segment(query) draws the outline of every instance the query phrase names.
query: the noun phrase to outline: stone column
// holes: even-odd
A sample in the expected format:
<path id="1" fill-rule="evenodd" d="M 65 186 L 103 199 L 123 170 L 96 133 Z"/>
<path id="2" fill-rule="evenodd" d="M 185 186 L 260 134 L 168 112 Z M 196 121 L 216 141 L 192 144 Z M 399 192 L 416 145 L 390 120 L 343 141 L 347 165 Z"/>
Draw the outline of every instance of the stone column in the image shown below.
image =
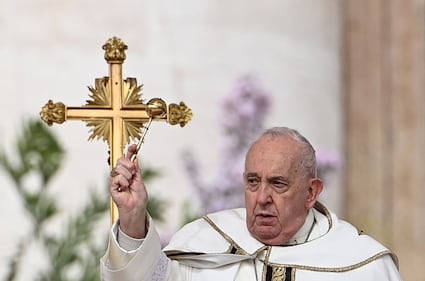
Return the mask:
<path id="1" fill-rule="evenodd" d="M 425 0 L 346 0 L 344 9 L 344 45 L 345 91 L 346 133 L 346 213 L 347 219 L 385 244 L 398 255 L 404 280 L 423 280 L 425 273 L 425 167 L 424 163 L 425 153 Z"/>

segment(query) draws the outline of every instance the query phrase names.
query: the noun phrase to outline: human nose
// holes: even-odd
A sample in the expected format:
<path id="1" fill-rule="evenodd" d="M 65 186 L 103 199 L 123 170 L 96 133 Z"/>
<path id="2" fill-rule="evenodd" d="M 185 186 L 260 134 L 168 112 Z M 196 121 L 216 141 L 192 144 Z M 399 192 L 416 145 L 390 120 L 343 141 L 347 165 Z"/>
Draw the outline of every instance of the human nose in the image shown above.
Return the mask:
<path id="1" fill-rule="evenodd" d="M 257 199 L 258 203 L 266 204 L 272 201 L 272 188 L 269 187 L 266 183 L 262 182 L 261 183 L 257 191 Z"/>

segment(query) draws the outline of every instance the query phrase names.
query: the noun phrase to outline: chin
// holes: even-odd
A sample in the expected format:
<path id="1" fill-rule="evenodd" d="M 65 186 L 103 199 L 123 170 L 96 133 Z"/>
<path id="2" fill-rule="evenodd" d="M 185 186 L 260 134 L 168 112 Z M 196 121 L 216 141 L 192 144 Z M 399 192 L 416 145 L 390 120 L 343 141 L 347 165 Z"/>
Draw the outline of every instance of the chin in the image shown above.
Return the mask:
<path id="1" fill-rule="evenodd" d="M 275 246 L 284 244 L 285 243 L 281 243 L 279 239 L 275 238 L 262 238 L 258 237 L 257 240 L 266 245 Z"/>
<path id="2" fill-rule="evenodd" d="M 265 244 L 271 245 L 274 244 L 280 244 L 278 243 L 274 243 L 274 241 L 278 240 L 279 237 L 268 229 L 260 229 L 262 230 L 257 230 L 253 232 L 255 238 L 261 242 Z"/>

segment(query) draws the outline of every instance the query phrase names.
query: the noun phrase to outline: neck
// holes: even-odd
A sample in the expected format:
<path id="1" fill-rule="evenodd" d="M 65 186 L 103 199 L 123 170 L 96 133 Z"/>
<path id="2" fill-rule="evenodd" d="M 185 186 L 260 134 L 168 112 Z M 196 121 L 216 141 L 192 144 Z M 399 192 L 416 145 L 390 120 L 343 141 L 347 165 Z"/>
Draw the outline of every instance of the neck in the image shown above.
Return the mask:
<path id="1" fill-rule="evenodd" d="M 289 241 L 282 245 L 295 245 L 304 243 L 308 241 L 309 241 L 310 235 L 314 227 L 315 221 L 314 213 L 313 213 L 312 209 L 310 209 L 307 215 L 304 223 L 298 231 Z"/>

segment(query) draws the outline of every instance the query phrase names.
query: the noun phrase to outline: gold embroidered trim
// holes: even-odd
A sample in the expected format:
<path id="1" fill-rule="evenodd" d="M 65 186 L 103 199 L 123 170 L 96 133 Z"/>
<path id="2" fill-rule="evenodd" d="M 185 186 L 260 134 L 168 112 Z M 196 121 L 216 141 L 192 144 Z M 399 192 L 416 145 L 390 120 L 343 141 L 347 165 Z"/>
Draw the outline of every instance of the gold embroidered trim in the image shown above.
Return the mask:
<path id="1" fill-rule="evenodd" d="M 298 269 L 305 270 L 321 272 L 345 272 L 357 269 L 370 263 L 386 255 L 390 255 L 393 254 L 389 251 L 383 251 L 361 262 L 349 266 L 332 268 L 320 267 L 308 266 L 292 264 L 285 264 L 269 263 L 269 265 L 273 266 L 277 266 L 290 267 Z"/>
<path id="2" fill-rule="evenodd" d="M 231 253 L 241 255 L 249 255 L 246 251 L 239 246 L 234 240 L 220 229 L 209 217 L 205 215 L 203 218 L 205 220 L 230 244 L 229 249 L 225 252 L 227 253 Z M 236 251 L 233 250 L 235 249 Z"/>
<path id="3" fill-rule="evenodd" d="M 328 221 L 329 225 L 329 231 L 332 228 L 333 224 L 330 212 L 328 210 L 325 206 L 318 201 L 317 200 L 314 206 L 314 210 L 315 209 L 322 214 L 325 215 Z"/>
<path id="4" fill-rule="evenodd" d="M 263 261 L 263 265 L 262 280 L 267 280 L 267 271 L 268 265 L 272 266 L 268 261 L 270 256 L 272 247 L 271 246 L 267 246 L 265 256 L 265 260 Z M 275 265 L 278 266 L 282 266 L 280 265 Z"/>
<path id="5" fill-rule="evenodd" d="M 296 269 L 292 267 L 279 266 L 265 265 L 262 277 L 262 280 L 265 281 L 269 280 L 272 281 L 295 281 L 295 275 Z M 267 275 L 270 274 L 270 276 Z"/>
<path id="6" fill-rule="evenodd" d="M 286 273 L 286 268 L 281 266 L 274 267 L 273 265 L 272 270 L 272 281 L 279 281 L 284 280 L 284 277 Z"/>

